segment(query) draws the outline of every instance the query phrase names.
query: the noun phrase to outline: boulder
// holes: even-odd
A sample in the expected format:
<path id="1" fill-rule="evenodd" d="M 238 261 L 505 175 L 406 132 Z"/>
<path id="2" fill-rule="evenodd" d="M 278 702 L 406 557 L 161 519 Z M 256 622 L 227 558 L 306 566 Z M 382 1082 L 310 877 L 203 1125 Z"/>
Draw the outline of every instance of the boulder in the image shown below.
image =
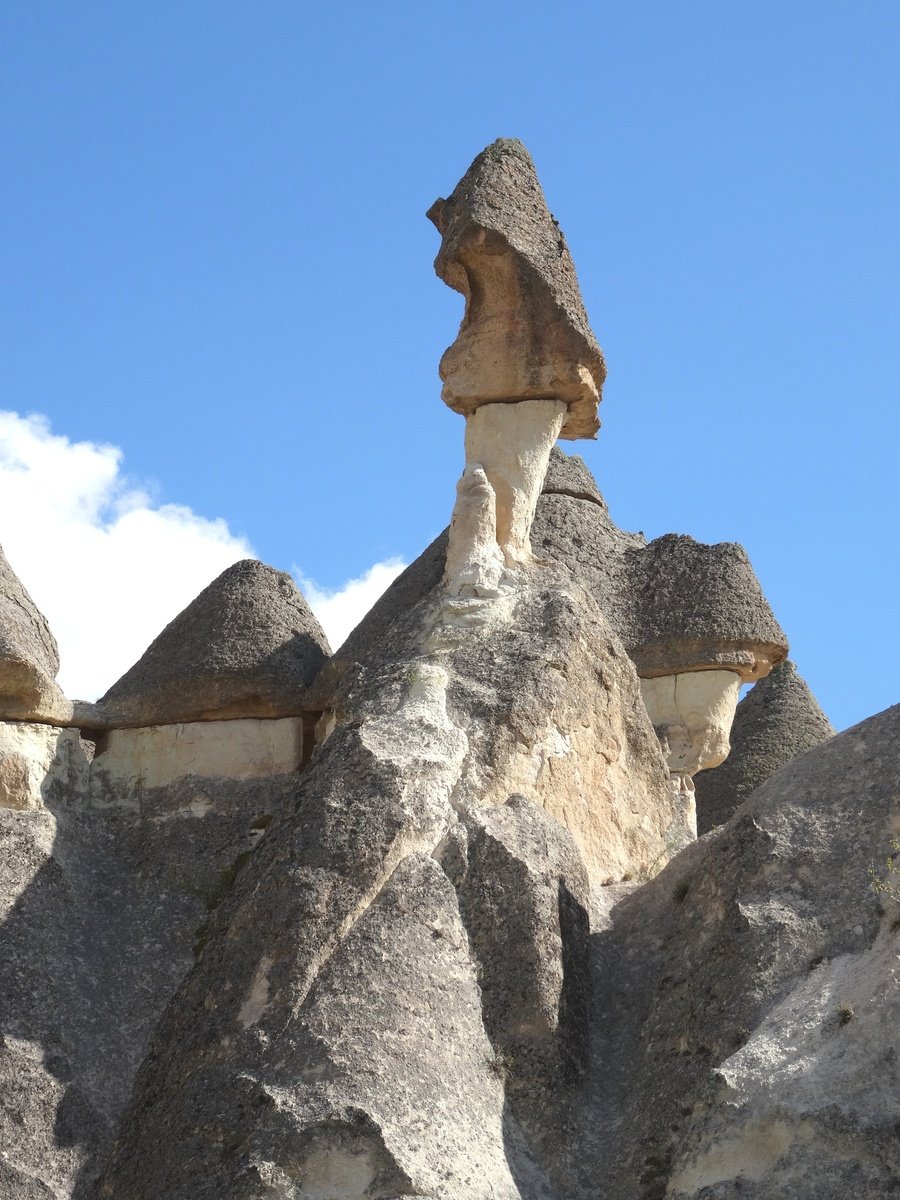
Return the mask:
<path id="1" fill-rule="evenodd" d="M 298 716 L 303 712 L 305 690 L 328 656 L 329 648 L 323 631 L 290 576 L 255 560 L 244 560 L 230 566 L 162 631 L 136 664 L 98 702 L 110 727 L 146 726 L 238 718 Z"/>
<path id="2" fill-rule="evenodd" d="M 698 774 L 695 780 L 698 831 L 701 835 L 728 820 L 745 799 L 779 768 L 834 735 L 834 730 L 812 693 L 792 662 L 784 662 L 756 684 L 738 704 L 731 732 L 731 752 L 721 765 Z"/>

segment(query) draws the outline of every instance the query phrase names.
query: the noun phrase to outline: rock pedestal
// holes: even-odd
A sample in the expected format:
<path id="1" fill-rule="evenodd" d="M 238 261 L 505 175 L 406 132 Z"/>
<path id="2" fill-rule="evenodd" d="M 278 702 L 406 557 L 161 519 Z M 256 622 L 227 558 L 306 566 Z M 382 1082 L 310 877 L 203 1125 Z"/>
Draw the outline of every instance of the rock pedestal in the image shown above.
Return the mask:
<path id="1" fill-rule="evenodd" d="M 602 354 L 589 327 L 570 254 L 556 220 L 550 215 L 532 162 L 525 148 L 516 140 L 499 140 L 480 153 L 448 199 L 438 199 L 427 214 L 443 236 L 435 267 L 440 278 L 465 296 L 466 308 L 456 341 L 444 354 L 440 367 L 445 403 L 466 416 L 466 467 L 451 527 L 447 582 L 454 595 L 491 595 L 504 577 L 494 562 L 490 513 L 473 518 L 473 507 L 493 508 L 493 539 L 507 568 L 531 563 L 530 530 L 551 447 L 558 437 L 593 437 L 599 425 L 596 413 L 605 372 Z"/>

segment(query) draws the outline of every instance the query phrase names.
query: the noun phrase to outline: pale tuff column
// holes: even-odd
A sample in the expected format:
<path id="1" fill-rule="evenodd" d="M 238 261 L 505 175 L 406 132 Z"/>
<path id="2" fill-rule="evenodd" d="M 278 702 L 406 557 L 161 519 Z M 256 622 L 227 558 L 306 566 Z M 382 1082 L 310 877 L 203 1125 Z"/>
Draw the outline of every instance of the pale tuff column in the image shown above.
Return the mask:
<path id="1" fill-rule="evenodd" d="M 736 672 L 728 670 L 695 671 L 641 679 L 643 699 L 667 760 L 672 788 L 683 807 L 687 838 L 695 838 L 697 833 L 693 777 L 698 771 L 719 765 L 730 752 L 730 733 L 739 697 L 741 678 Z"/>
<path id="2" fill-rule="evenodd" d="M 532 562 L 529 534 L 552 447 L 560 432 L 567 410 L 565 403 L 554 398 L 482 405 L 467 418 L 465 440 L 466 467 L 457 489 L 457 500 L 451 523 L 446 578 L 451 594 L 494 595 L 504 575 L 503 568 Z"/>

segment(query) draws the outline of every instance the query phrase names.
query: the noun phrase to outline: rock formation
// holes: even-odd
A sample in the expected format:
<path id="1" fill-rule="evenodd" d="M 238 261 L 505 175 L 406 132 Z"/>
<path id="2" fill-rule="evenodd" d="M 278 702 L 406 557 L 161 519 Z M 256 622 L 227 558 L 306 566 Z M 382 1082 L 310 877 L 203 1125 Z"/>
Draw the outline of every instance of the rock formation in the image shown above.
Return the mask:
<path id="1" fill-rule="evenodd" d="M 446 400 L 466 416 L 466 460 L 450 527 L 397 579 L 334 656 L 291 580 L 258 563 L 238 563 L 200 594 L 94 708 L 59 700 L 56 724 L 43 701 L 56 670 L 52 637 L 10 570 L 0 575 L 0 666 L 10 699 L 0 720 L 0 1200 L 599 1200 L 881 1200 L 900 1191 L 896 1126 L 899 903 L 892 873 L 900 820 L 900 706 L 820 744 L 830 731 L 786 656 L 788 646 L 741 548 L 670 535 L 652 542 L 617 528 L 586 465 L 552 447 L 555 437 L 592 434 L 604 366 L 580 302 L 572 264 L 522 146 L 498 141 L 431 212 L 443 236 L 437 271 L 468 299 L 460 337 L 442 361 Z M 694 839 L 694 775 L 718 798 L 703 814 L 741 809 L 699 842 Z M 739 686 L 758 678 L 734 721 Z"/>
<path id="2" fill-rule="evenodd" d="M 434 268 L 442 279 L 465 296 L 466 308 L 457 338 L 440 363 L 444 402 L 466 416 L 466 464 L 451 525 L 446 584 L 452 595 L 492 596 L 504 578 L 504 568 L 530 562 L 529 533 L 551 448 L 558 437 L 593 437 L 599 425 L 597 409 L 605 373 L 604 360 L 587 320 L 572 260 L 558 224 L 549 212 L 531 158 L 520 142 L 503 138 L 482 151 L 448 199 L 438 199 L 427 213 L 443 237 Z"/>
<path id="3" fill-rule="evenodd" d="M 230 566 L 160 633 L 138 662 L 100 700 L 106 727 L 146 726 L 221 719 L 298 716 L 303 712 L 303 693 L 330 652 L 325 635 L 290 576 L 249 558 Z"/>
<path id="4" fill-rule="evenodd" d="M 448 199 L 438 199 L 427 213 L 443 237 L 435 265 L 436 274 L 466 298 L 466 311 L 455 343 L 445 352 L 440 365 L 444 401 L 467 417 L 486 404 L 552 399 L 564 402 L 566 414 L 560 435 L 567 438 L 593 437 L 598 428 L 597 407 L 606 372 L 603 356 L 588 323 L 571 256 L 559 225 L 549 212 L 532 160 L 524 146 L 514 139 L 499 139 L 478 155 Z"/>
<path id="5" fill-rule="evenodd" d="M 34 721 L 64 724 L 72 713 L 54 680 L 60 668 L 57 645 L 46 621 L 13 571 L 0 546 L 0 720 Z"/>
<path id="6" fill-rule="evenodd" d="M 747 797 L 781 767 L 832 736 L 835 731 L 792 662 L 784 662 L 756 684 L 738 704 L 731 733 L 731 752 L 721 765 L 700 775 L 695 782 L 698 828 L 701 834 L 728 820 Z"/>

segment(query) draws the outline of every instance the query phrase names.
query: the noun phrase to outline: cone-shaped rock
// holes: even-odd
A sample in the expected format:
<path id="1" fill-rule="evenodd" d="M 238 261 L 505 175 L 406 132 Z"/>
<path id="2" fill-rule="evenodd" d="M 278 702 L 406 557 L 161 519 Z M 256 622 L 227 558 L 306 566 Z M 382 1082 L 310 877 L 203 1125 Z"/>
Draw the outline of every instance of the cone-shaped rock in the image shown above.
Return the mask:
<path id="1" fill-rule="evenodd" d="M 812 693 L 792 662 L 784 662 L 753 687 L 738 705 L 731 734 L 731 751 L 725 762 L 712 770 L 701 772 L 695 777 L 698 829 L 700 835 L 728 820 L 745 799 L 781 767 L 834 735 L 834 730 Z"/>
<path id="2" fill-rule="evenodd" d="M 110 726 L 137 726 L 244 717 L 280 717 L 300 714 L 305 690 L 330 652 L 323 631 L 290 576 L 255 560 L 243 560 L 229 567 L 162 631 L 138 662 L 100 700 Z"/>
<path id="3" fill-rule="evenodd" d="M 65 718 L 71 711 L 54 680 L 59 668 L 57 644 L 47 622 L 20 581 L 0 548 L 0 720 L 37 721 L 52 723 Z"/>
<path id="4" fill-rule="evenodd" d="M 445 352 L 440 365 L 445 403 L 467 416 L 484 403 L 558 398 L 569 406 L 561 438 L 593 437 L 599 425 L 596 411 L 605 374 L 603 356 L 588 323 L 571 256 L 562 232 L 549 211 L 530 156 L 519 140 L 499 139 L 480 153 L 448 199 L 438 199 L 427 214 L 444 237 L 435 264 L 437 275 L 466 298 L 466 310 L 456 342 Z"/>

